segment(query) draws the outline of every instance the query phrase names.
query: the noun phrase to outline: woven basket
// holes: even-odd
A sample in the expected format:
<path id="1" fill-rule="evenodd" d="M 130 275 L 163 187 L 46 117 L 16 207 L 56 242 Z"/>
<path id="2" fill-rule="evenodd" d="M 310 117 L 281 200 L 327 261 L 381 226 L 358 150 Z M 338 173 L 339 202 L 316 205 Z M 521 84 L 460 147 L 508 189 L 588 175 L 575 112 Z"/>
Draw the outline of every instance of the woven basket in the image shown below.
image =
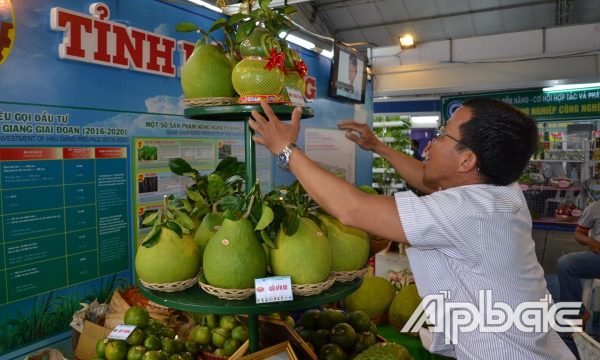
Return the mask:
<path id="1" fill-rule="evenodd" d="M 255 288 L 241 289 L 231 289 L 219 288 L 200 282 L 199 284 L 202 289 L 206 292 L 210 294 L 218 297 L 222 299 L 231 300 L 244 300 L 255 294 Z"/>
<path id="2" fill-rule="evenodd" d="M 214 354 L 207 352 L 201 352 L 203 353 L 198 355 L 198 359 L 205 360 L 226 360 L 230 358 L 227 356 L 214 355 Z"/>
<path id="3" fill-rule="evenodd" d="M 185 290 L 195 285 L 198 281 L 200 273 L 195 276 L 196 277 L 186 280 L 177 282 L 157 284 L 153 283 L 149 283 L 141 279 L 139 279 L 143 286 L 149 289 L 164 292 L 176 292 Z"/>
<path id="4" fill-rule="evenodd" d="M 330 275 L 326 281 L 320 283 L 314 284 L 304 284 L 300 285 L 294 284 L 292 286 L 292 291 L 294 295 L 303 296 L 309 296 L 318 294 L 323 291 L 328 289 L 335 283 L 336 279 L 334 276 Z"/>
<path id="5" fill-rule="evenodd" d="M 185 99 L 183 100 L 185 104 L 193 108 L 198 107 L 220 106 L 225 105 L 233 105 L 237 102 L 235 97 L 209 97 L 207 98 L 203 98 Z"/>
<path id="6" fill-rule="evenodd" d="M 334 271 L 331 272 L 330 275 L 335 277 L 336 282 L 347 282 L 352 281 L 358 278 L 363 278 L 367 271 L 368 271 L 368 267 L 359 270 L 349 271 L 342 271 L 338 272 Z"/>

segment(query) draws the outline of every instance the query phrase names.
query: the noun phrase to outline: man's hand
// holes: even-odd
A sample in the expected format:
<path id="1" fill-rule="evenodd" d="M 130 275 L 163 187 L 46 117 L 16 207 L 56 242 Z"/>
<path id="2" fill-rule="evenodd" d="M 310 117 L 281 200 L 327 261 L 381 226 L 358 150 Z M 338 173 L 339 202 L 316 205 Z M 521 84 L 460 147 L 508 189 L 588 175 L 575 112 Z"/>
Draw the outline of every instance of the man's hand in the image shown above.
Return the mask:
<path id="1" fill-rule="evenodd" d="M 265 100 L 261 100 L 261 106 L 268 119 L 268 122 L 257 110 L 252 110 L 251 114 L 253 119 L 248 120 L 250 126 L 255 132 L 262 136 L 253 135 L 253 140 L 257 143 L 265 146 L 272 154 L 277 155 L 289 144 L 296 142 L 300 128 L 300 122 L 302 111 L 300 107 L 296 107 L 292 113 L 290 124 L 283 123 L 279 120 Z"/>
<path id="2" fill-rule="evenodd" d="M 589 251 L 590 251 L 599 255 L 600 255 L 600 242 L 599 242 L 592 238 L 590 238 L 590 240 L 588 242 L 588 247 Z"/>
<path id="3" fill-rule="evenodd" d="M 364 124 L 353 121 L 343 121 L 338 124 L 338 129 L 346 130 L 345 137 L 359 145 L 363 150 L 367 150 L 374 151 L 377 146 L 381 143 L 376 137 L 367 124 Z M 360 136 L 356 135 L 353 131 L 359 132 Z"/>

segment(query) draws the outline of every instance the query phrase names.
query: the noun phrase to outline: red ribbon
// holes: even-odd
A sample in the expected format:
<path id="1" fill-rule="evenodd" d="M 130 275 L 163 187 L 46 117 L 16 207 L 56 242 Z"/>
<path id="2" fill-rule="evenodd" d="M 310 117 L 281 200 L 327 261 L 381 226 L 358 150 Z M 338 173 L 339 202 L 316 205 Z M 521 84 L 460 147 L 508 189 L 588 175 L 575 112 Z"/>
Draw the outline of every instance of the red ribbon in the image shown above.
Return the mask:
<path id="1" fill-rule="evenodd" d="M 300 60 L 300 62 L 295 62 L 295 67 L 300 76 L 304 78 L 307 74 L 308 72 L 308 68 L 304 60 Z"/>
<path id="2" fill-rule="evenodd" d="M 271 49 L 270 52 L 270 58 L 269 58 L 267 63 L 264 68 L 269 70 L 270 71 L 276 66 L 282 69 L 284 65 L 284 54 L 283 52 L 277 53 L 277 49 Z"/>

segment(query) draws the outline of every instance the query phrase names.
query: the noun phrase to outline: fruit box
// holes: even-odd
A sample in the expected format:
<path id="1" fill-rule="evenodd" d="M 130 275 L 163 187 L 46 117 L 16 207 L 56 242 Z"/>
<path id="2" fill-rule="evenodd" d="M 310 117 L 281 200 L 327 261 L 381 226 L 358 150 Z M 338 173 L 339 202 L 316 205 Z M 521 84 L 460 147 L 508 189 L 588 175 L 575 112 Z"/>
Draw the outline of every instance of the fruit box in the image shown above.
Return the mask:
<path id="1" fill-rule="evenodd" d="M 402 287 L 414 281 L 408 257 L 397 252 L 387 252 L 383 250 L 375 255 L 375 275 L 381 277 L 388 279 L 394 286 L 398 290 Z"/>
<path id="2" fill-rule="evenodd" d="M 93 323 L 86 320 L 76 348 L 74 353 L 77 359 L 84 360 L 90 360 L 97 356 L 96 351 L 96 345 L 99 340 L 104 338 L 110 334 L 111 330 L 107 329 L 104 327 Z"/>

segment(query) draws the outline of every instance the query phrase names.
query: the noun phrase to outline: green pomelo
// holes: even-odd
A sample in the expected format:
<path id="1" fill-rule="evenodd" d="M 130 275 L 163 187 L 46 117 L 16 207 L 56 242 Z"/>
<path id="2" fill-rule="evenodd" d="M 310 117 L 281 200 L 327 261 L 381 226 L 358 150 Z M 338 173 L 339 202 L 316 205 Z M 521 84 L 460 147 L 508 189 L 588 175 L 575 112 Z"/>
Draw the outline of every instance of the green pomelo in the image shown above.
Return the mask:
<path id="1" fill-rule="evenodd" d="M 242 41 L 240 45 L 240 52 L 242 57 L 249 56 L 256 56 L 269 58 L 271 49 L 275 49 L 279 53 L 281 48 L 273 33 L 269 30 L 265 28 L 257 28 L 251 32 L 247 38 Z"/>
<path id="2" fill-rule="evenodd" d="M 196 232 L 194 236 L 194 240 L 199 250 L 202 260 L 204 252 L 206 245 L 210 239 L 218 230 L 223 222 L 223 218 L 222 213 L 218 212 L 212 212 L 205 215 Z"/>
<path id="3" fill-rule="evenodd" d="M 417 286 L 413 283 L 406 286 L 402 287 L 393 299 L 390 305 L 389 312 L 389 321 L 392 326 L 399 330 L 403 328 L 414 312 L 418 309 L 422 299 L 421 298 L 418 293 Z M 405 333 L 405 335 L 418 336 L 418 332 Z"/>
<path id="4" fill-rule="evenodd" d="M 204 273 L 209 284 L 216 287 L 234 289 L 254 288 L 254 279 L 266 277 L 267 261 L 264 249 L 254 234 L 254 226 L 248 219 L 241 219 L 236 221 L 225 219 L 220 228 L 209 241 L 205 249 L 203 260 Z"/>
<path id="5" fill-rule="evenodd" d="M 182 67 L 181 76 L 181 83 L 184 94 L 188 98 L 223 97 L 235 97 L 235 92 L 231 79 L 233 67 L 231 63 L 223 53 L 223 52 L 213 45 L 198 45 Z"/>
<path id="6" fill-rule="evenodd" d="M 271 269 L 274 274 L 278 276 L 291 276 L 292 284 L 315 284 L 325 281 L 329 275 L 333 261 L 331 247 L 326 237 L 315 223 L 309 219 L 301 217 L 298 229 L 292 236 L 288 236 L 280 229 L 274 241 L 275 248 L 270 250 L 270 259 Z"/>
<path id="7" fill-rule="evenodd" d="M 333 257 L 332 271 L 350 271 L 362 269 L 365 265 L 369 256 L 370 246 L 367 233 L 361 230 L 343 225 L 339 220 L 330 216 L 323 216 L 321 219 L 327 228 L 327 238 L 331 245 Z"/>
<path id="8" fill-rule="evenodd" d="M 360 288 L 355 292 L 347 297 L 346 298 L 346 311 L 351 313 L 360 310 L 367 314 L 372 319 L 387 314 L 390 305 L 396 293 L 394 286 L 385 278 L 375 276 L 365 278 Z"/>
<path id="9" fill-rule="evenodd" d="M 265 68 L 265 64 L 269 63 L 265 60 L 256 60 L 245 58 L 236 65 L 231 76 L 234 88 L 239 95 L 263 95 L 280 94 L 284 86 L 285 77 L 283 72 L 279 67 L 275 67 L 270 70 Z"/>
<path id="10" fill-rule="evenodd" d="M 289 87 L 297 89 L 301 92 L 302 96 L 305 96 L 306 84 L 304 80 L 297 71 L 285 72 L 284 87 L 282 93 L 285 99 L 289 101 L 289 95 L 288 95 L 286 87 Z"/>
<path id="11" fill-rule="evenodd" d="M 153 247 L 149 248 L 142 246 L 138 247 L 137 253 L 135 259 L 135 268 L 138 276 L 145 281 L 152 283 L 169 283 L 187 280 L 195 277 L 198 273 L 201 259 L 198 248 L 191 235 L 185 235 L 181 238 L 173 231 L 165 227 L 161 231 L 159 239 Z"/>

